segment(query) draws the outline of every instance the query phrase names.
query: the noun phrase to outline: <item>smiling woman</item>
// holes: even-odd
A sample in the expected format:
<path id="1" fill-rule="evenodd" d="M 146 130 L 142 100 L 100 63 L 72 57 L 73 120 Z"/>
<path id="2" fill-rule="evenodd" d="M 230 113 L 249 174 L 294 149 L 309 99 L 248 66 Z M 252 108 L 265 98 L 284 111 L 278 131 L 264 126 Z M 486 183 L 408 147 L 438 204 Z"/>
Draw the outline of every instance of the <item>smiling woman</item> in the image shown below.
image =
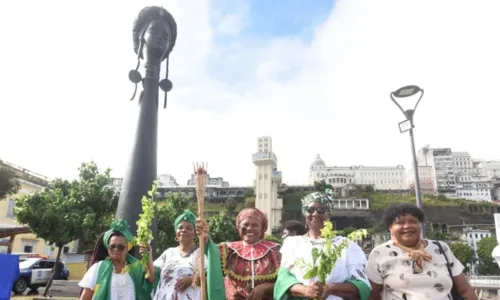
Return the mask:
<path id="1" fill-rule="evenodd" d="M 242 240 L 240 241 L 222 243 L 219 245 L 220 257 L 224 274 L 224 283 L 226 298 L 228 300 L 246 299 L 249 300 L 268 300 L 272 299 L 274 285 L 280 265 L 280 245 L 263 239 L 268 225 L 267 217 L 260 210 L 253 208 L 248 208 L 241 211 L 237 217 L 236 226 Z M 198 220 L 197 229 L 202 235 L 208 235 L 208 228 L 206 224 L 203 220 Z"/>
<path id="2" fill-rule="evenodd" d="M 325 284 L 320 283 L 318 276 L 310 278 L 304 270 L 299 267 L 300 263 L 311 264 L 315 262 L 312 253 L 314 249 L 321 250 L 331 245 L 338 246 L 344 242 L 346 238 L 338 236 L 332 239 L 326 239 L 321 236 L 321 231 L 324 227 L 325 222 L 329 220 L 330 212 L 328 205 L 331 201 L 331 190 L 326 190 L 325 193 L 319 192 L 310 193 L 302 199 L 302 210 L 305 217 L 308 230 L 307 235 L 287 237 L 281 250 L 282 254 L 281 267 L 274 291 L 274 300 L 293 299 L 325 299 L 329 300 L 354 299 L 367 300 L 370 293 L 370 287 L 367 277 L 364 272 L 364 265 L 366 261 L 366 256 L 362 250 L 356 243 L 348 241 L 347 248 L 341 252 L 335 264 L 328 273 Z"/>
<path id="3" fill-rule="evenodd" d="M 425 240 L 421 238 L 421 225 L 425 218 L 424 212 L 414 205 L 404 203 L 389 206 L 385 211 L 382 219 L 391 232 L 392 240 L 374 248 L 369 257 L 366 272 L 371 282 L 373 288 L 371 294 L 371 300 L 392 299 L 402 300 L 419 299 L 445 300 L 450 299 L 477 299 L 476 295 L 462 272 L 464 268 L 444 242 Z"/>

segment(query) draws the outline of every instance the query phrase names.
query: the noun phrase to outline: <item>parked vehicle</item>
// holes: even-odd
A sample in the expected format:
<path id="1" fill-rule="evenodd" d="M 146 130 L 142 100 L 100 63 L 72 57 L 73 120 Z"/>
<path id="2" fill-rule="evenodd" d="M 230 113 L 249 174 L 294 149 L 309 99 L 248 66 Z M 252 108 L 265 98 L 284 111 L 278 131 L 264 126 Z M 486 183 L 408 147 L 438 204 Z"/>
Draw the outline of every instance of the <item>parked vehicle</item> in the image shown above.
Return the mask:
<path id="1" fill-rule="evenodd" d="M 41 287 L 45 286 L 49 280 L 54 266 L 56 262 L 55 259 L 50 259 L 39 257 L 29 257 L 19 263 L 20 275 L 18 279 L 14 284 L 12 289 L 15 294 L 23 294 L 29 287 L 31 291 L 34 291 Z M 59 267 L 60 272 L 55 276 L 55 280 L 69 280 L 69 271 L 63 262 L 59 261 L 60 266 Z"/>

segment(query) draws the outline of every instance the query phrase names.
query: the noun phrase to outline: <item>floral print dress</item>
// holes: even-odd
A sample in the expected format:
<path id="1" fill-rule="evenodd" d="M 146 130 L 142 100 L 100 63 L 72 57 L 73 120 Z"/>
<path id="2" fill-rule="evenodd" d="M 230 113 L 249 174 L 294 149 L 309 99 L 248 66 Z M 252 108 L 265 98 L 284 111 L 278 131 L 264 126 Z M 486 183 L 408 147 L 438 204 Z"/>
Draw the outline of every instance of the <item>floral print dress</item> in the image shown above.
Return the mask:
<path id="1" fill-rule="evenodd" d="M 166 250 L 159 258 L 154 261 L 154 265 L 161 268 L 161 277 L 155 294 L 152 300 L 197 300 L 201 299 L 201 288 L 196 286 L 197 287 L 190 286 L 182 292 L 175 292 L 175 284 L 183 277 L 193 275 L 196 261 L 197 263 L 198 248 L 189 254 L 184 256 L 182 256 L 177 246 Z"/>

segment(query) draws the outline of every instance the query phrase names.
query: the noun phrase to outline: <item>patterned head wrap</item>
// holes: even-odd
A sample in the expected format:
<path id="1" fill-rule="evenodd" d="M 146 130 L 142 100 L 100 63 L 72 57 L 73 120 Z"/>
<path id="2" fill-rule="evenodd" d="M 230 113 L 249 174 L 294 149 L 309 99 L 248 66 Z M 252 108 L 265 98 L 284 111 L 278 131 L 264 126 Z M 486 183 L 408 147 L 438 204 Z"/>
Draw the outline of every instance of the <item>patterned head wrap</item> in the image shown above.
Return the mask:
<path id="1" fill-rule="evenodd" d="M 127 241 L 129 250 L 131 249 L 133 245 L 132 242 L 134 238 L 130 230 L 128 223 L 124 220 L 120 219 L 121 220 L 114 220 L 111 225 L 110 230 L 109 230 L 104 234 L 103 239 L 104 244 L 107 249 L 109 245 L 109 241 L 113 233 L 119 232 L 120 233 L 124 236 L 125 240 Z"/>
<path id="2" fill-rule="evenodd" d="M 268 227 L 268 221 L 266 216 L 263 212 L 258 209 L 254 208 L 246 208 L 241 211 L 238 215 L 236 219 L 236 227 L 239 232 L 240 228 L 241 222 L 246 219 L 250 217 L 257 219 L 262 225 L 262 232 L 260 238 L 263 238 Z"/>
<path id="3" fill-rule="evenodd" d="M 331 203 L 331 202 L 333 198 L 333 191 L 330 189 L 326 189 L 325 192 L 313 192 L 308 194 L 304 197 L 301 199 L 302 205 L 302 211 L 304 214 L 307 208 L 311 203 L 318 202 L 325 205 Z"/>
<path id="4" fill-rule="evenodd" d="M 185 221 L 190 223 L 194 226 L 196 226 L 196 215 L 194 214 L 189 210 L 185 210 L 182 214 L 177 217 L 174 222 L 174 228 L 177 230 L 178 227 L 181 222 Z"/>

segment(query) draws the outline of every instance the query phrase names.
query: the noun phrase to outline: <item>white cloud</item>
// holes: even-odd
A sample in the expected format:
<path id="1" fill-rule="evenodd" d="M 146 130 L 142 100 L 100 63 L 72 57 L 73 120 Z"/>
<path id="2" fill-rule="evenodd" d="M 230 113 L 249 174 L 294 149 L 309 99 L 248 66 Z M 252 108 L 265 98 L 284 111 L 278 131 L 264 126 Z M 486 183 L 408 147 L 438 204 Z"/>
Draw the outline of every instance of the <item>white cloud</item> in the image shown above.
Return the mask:
<path id="1" fill-rule="evenodd" d="M 308 175 L 308 167 L 315 153 L 320 153 L 327 163 L 335 165 L 410 165 L 410 147 L 407 135 L 400 135 L 396 124 L 403 119 L 401 112 L 389 101 L 389 92 L 407 84 L 418 84 L 427 91 L 415 116 L 417 146 L 425 145 L 451 147 L 484 158 L 499 159 L 495 135 L 498 111 L 496 88 L 499 82 L 500 58 L 500 2 L 493 0 L 485 0 L 471 6 L 470 1 L 401 1 L 339 0 L 325 22 L 317 27 L 312 42 L 287 37 L 267 39 L 235 35 L 223 43 L 217 40 L 217 33 L 238 33 L 251 22 L 243 2 L 224 14 L 208 1 L 86 1 L 77 6 L 56 0 L 4 2 L 0 3 L 0 26 L 6 46 L 0 48 L 2 58 L 0 124 L 2 129 L 1 158 L 51 176 L 74 176 L 79 162 L 94 159 L 102 166 L 110 166 L 119 177 L 126 167 L 137 114 L 137 102 L 128 101 L 134 86 L 127 79 L 127 73 L 136 63 L 132 48 L 131 25 L 138 11 L 146 5 L 162 5 L 171 11 L 178 23 L 179 37 L 171 57 L 170 77 L 174 84 L 167 110 L 160 110 L 158 172 L 173 174 L 182 183 L 187 181 L 193 160 L 208 160 L 212 176 L 222 176 L 233 184 L 250 185 L 255 174 L 251 159 L 258 135 L 271 135 L 285 183 L 306 183 Z M 24 11 L 21 20 L 13 11 Z"/>

